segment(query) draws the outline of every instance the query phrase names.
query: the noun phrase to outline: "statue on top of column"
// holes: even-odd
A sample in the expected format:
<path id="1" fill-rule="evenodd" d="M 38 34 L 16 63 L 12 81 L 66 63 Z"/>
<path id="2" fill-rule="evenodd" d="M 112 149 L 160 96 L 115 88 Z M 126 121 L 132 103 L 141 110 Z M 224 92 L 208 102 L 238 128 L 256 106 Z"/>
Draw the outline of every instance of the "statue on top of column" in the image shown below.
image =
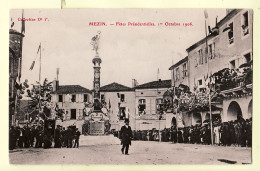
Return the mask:
<path id="1" fill-rule="evenodd" d="M 99 42 L 101 31 L 98 31 L 97 34 L 97 36 L 96 34 L 93 38 L 92 36 L 91 43 L 90 43 L 93 47 L 92 51 L 93 50 L 97 52 L 95 53 L 98 54 L 99 44 Z"/>

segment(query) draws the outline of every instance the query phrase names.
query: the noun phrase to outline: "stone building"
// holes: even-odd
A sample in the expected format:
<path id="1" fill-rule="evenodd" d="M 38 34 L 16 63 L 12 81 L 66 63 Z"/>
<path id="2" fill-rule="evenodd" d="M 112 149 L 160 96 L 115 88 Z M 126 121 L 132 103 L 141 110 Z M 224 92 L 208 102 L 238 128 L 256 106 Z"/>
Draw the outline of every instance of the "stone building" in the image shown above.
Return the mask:
<path id="1" fill-rule="evenodd" d="M 172 86 L 176 86 L 177 87 L 181 84 L 185 85 L 189 85 L 189 81 L 188 76 L 189 78 L 188 65 L 188 56 L 186 56 L 186 57 L 182 59 L 175 64 L 170 67 L 169 70 L 171 70 L 171 74 L 172 78 L 171 77 L 172 82 Z"/>
<path id="2" fill-rule="evenodd" d="M 59 109 L 64 109 L 64 113 L 65 111 L 63 122 L 57 120 L 57 124 L 61 124 L 64 128 L 65 127 L 72 125 L 76 125 L 76 126 L 82 133 L 82 126 L 84 123 L 84 117 L 83 115 L 86 102 L 87 103 L 92 102 L 92 91 L 79 85 L 59 85 L 59 81 L 54 79 L 53 84 L 52 104 L 57 105 Z"/>
<path id="3" fill-rule="evenodd" d="M 129 119 L 130 123 L 129 123 L 132 128 L 135 128 L 135 93 L 134 89 L 114 82 L 113 83 L 103 86 L 100 89 L 100 95 L 101 103 L 106 105 L 108 107 L 106 107 L 109 111 L 109 121 L 111 125 L 111 129 L 119 130 L 124 123 L 124 121 L 127 117 Z"/>
<path id="4" fill-rule="evenodd" d="M 216 26 L 209 30 L 208 36 L 204 38 L 187 48 L 188 56 L 188 76 L 186 82 L 192 92 L 206 92 L 209 84 L 214 83 L 213 91 L 217 91 L 224 97 L 221 102 L 215 105 L 223 110 L 214 111 L 212 112 L 213 116 L 220 115 L 223 122 L 237 119 L 241 117 L 248 120 L 252 115 L 252 75 L 253 43 L 253 11 L 244 9 L 231 9 L 227 11 L 226 16 L 218 22 L 216 21 Z M 197 112 L 196 114 L 190 115 L 191 119 L 195 122 L 199 120 L 203 121 L 209 118 L 209 111 L 202 112 Z M 178 80 L 178 73 L 176 76 L 176 70 L 179 65 L 185 61 L 185 58 L 174 65 L 169 69 L 172 70 L 172 81 L 177 85 L 184 80 Z M 228 78 L 224 78 L 223 74 L 225 71 Z M 216 78 L 223 78 L 217 83 Z"/>
<path id="5" fill-rule="evenodd" d="M 163 106 L 163 96 L 166 91 L 171 87 L 171 80 L 157 80 L 159 81 L 154 81 L 143 84 L 140 85 L 135 87 L 135 99 L 136 121 L 136 130 L 150 130 L 154 128 L 159 129 L 164 129 L 166 126 L 166 115 L 163 113 L 161 113 Z"/>
<path id="6" fill-rule="evenodd" d="M 22 59 L 22 44 L 24 36 L 25 35 L 13 29 L 10 29 L 9 32 L 9 125 L 14 124 L 15 120 L 15 115 L 16 111 L 15 107 L 17 103 L 18 99 L 17 98 L 17 86 L 21 77 Z"/>

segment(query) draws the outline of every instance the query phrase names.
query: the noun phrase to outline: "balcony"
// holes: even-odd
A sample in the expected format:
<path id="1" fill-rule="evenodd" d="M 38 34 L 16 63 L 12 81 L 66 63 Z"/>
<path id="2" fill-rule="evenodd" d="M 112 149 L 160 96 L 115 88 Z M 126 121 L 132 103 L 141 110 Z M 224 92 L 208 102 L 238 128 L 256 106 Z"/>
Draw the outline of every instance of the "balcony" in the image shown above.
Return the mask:
<path id="1" fill-rule="evenodd" d="M 240 66 L 240 68 L 234 69 L 230 69 L 226 68 L 213 74 L 214 75 L 210 78 L 213 80 L 215 80 L 215 90 L 219 91 L 223 91 L 236 88 L 246 88 L 246 86 L 252 84 L 252 77 L 253 71 L 249 63 L 245 63 Z"/>

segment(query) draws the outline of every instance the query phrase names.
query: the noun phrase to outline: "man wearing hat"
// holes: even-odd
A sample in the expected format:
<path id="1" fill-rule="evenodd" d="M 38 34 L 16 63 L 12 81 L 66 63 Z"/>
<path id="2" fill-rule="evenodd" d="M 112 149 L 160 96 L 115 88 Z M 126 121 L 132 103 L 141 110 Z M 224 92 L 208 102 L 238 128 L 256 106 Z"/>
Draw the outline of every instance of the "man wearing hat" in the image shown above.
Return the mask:
<path id="1" fill-rule="evenodd" d="M 127 119 L 125 119 L 125 125 L 121 127 L 121 132 L 120 130 L 121 137 L 120 135 L 121 139 L 122 149 L 121 148 L 122 154 L 128 155 L 129 144 L 130 145 L 131 145 L 132 131 L 130 126 L 129 125 L 129 120 Z M 124 152 L 125 149 L 125 154 Z"/>

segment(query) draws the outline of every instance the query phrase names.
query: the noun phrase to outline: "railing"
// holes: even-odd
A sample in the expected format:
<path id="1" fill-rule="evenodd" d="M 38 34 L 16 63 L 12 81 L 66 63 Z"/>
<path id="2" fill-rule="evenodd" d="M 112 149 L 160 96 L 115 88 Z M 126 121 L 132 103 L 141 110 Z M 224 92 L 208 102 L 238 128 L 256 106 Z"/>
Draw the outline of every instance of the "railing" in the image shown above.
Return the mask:
<path id="1" fill-rule="evenodd" d="M 247 85 L 252 84 L 252 72 L 253 72 L 251 68 L 249 68 L 240 73 L 237 69 L 230 70 L 228 69 L 219 75 L 215 76 L 215 89 L 218 90 L 222 91 L 235 88 L 238 87 L 244 87 Z"/>

